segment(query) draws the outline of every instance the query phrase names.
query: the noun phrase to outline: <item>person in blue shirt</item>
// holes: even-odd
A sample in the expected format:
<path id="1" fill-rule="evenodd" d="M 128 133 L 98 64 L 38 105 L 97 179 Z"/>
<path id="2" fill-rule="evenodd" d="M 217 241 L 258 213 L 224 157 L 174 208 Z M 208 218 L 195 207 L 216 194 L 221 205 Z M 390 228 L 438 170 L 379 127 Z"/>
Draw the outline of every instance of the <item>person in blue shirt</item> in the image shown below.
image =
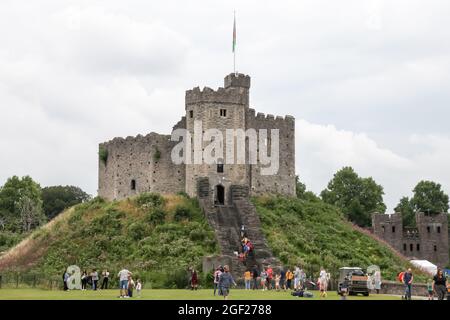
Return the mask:
<path id="1" fill-rule="evenodd" d="M 412 292 L 412 288 L 413 276 L 411 268 L 410 268 L 404 273 L 403 278 L 403 282 L 405 286 L 405 294 L 404 298 L 407 300 L 411 300 Z"/>

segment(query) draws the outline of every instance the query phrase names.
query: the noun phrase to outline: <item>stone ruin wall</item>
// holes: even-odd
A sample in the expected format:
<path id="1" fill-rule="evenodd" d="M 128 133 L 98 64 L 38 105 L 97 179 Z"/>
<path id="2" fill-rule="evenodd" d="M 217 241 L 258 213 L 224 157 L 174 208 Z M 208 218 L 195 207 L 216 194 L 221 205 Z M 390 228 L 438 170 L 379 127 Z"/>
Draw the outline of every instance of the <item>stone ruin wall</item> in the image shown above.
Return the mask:
<path id="1" fill-rule="evenodd" d="M 447 266 L 449 259 L 448 228 L 448 218 L 446 213 L 434 214 L 416 213 L 416 224 L 417 228 L 403 228 L 401 212 L 389 215 L 385 214 L 372 214 L 372 227 L 375 235 L 391 244 L 394 248 L 405 256 L 411 259 L 423 259 L 431 261 L 441 267 Z"/>
<path id="2" fill-rule="evenodd" d="M 135 137 L 120 138 L 116 138 L 108 142 L 102 143 L 99 147 L 107 150 L 108 154 L 106 164 L 101 159 L 99 162 L 99 188 L 98 192 L 99 196 L 110 200 L 115 199 L 121 199 L 139 194 L 143 192 L 155 192 L 163 194 L 174 193 L 184 191 L 185 185 L 185 167 L 182 165 L 174 165 L 170 157 L 172 148 L 177 143 L 170 141 L 170 135 L 163 135 L 155 133 L 151 133 L 145 136 L 139 135 Z M 132 180 L 135 180 L 135 190 L 132 189 Z M 156 155 L 159 151 L 159 160 Z"/>

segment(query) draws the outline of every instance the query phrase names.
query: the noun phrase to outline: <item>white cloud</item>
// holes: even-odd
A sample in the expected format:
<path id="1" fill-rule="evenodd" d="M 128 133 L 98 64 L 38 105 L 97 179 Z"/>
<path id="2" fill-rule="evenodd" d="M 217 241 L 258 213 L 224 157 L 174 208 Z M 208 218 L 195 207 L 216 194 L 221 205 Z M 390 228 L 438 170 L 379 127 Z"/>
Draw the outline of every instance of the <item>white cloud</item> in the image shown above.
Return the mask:
<path id="1" fill-rule="evenodd" d="M 263 2 L 254 0 L 211 3 L 205 0 L 181 1 L 125 1 L 43 0 L 36 3 L 22 0 L 4 0 L 0 5 L 0 185 L 8 176 L 30 174 L 44 185 L 57 184 L 75 184 L 95 194 L 97 186 L 97 144 L 114 137 L 159 132 L 168 133 L 184 112 L 184 91 L 198 85 L 214 87 L 222 85 L 223 76 L 232 71 L 231 37 L 233 9 L 238 10 L 237 69 L 252 76 L 251 103 L 257 111 L 281 115 L 290 114 L 297 117 L 297 170 L 310 188 L 317 192 L 322 190 L 335 171 L 350 164 L 363 176 L 372 176 L 385 187 L 386 200 L 391 207 L 421 179 L 432 179 L 440 182 L 450 192 L 449 150 L 450 130 L 448 126 L 450 93 L 450 41 L 449 3 L 444 0 L 421 1 L 417 0 L 350 0 L 343 2 L 320 0 Z"/>
<path id="2" fill-rule="evenodd" d="M 341 130 L 332 125 L 323 125 L 313 124 L 303 120 L 296 120 L 296 143 L 297 157 L 296 166 L 300 174 L 301 180 L 316 193 L 320 193 L 325 187 L 335 172 L 345 166 L 352 166 L 359 175 L 365 177 L 371 176 L 385 188 L 385 201 L 388 205 L 388 211 L 392 211 L 402 196 L 410 196 L 413 188 L 421 180 L 433 180 L 442 184 L 448 194 L 450 190 L 450 173 L 448 169 L 448 164 L 450 160 L 450 139 L 446 137 L 413 134 L 408 141 L 403 142 L 416 152 L 411 156 L 403 156 L 391 150 L 378 146 L 376 142 L 365 134 Z"/>

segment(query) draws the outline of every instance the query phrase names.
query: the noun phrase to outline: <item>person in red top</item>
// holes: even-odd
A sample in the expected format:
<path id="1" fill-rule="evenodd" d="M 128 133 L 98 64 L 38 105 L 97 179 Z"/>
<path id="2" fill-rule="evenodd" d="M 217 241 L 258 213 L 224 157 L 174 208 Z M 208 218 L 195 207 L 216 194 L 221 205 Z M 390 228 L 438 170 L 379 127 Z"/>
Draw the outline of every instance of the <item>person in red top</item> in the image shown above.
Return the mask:
<path id="1" fill-rule="evenodd" d="M 197 290 L 198 283 L 198 279 L 197 272 L 193 269 L 192 268 L 191 279 L 191 290 Z"/>
<path id="2" fill-rule="evenodd" d="M 267 273 L 267 286 L 268 290 L 271 290 L 272 289 L 272 285 L 273 271 L 272 267 L 269 265 L 266 271 Z"/>

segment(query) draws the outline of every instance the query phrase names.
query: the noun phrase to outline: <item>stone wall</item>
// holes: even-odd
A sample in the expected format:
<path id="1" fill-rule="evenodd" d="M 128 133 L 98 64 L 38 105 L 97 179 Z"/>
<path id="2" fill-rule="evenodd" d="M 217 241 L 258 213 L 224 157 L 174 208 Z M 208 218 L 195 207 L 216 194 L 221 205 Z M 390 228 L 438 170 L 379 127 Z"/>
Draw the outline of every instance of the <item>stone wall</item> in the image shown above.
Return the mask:
<path id="1" fill-rule="evenodd" d="M 106 149 L 108 154 L 106 162 L 99 160 L 99 188 L 98 195 L 110 200 L 126 198 L 144 192 L 155 192 L 164 194 L 184 191 L 185 179 L 185 167 L 182 165 L 174 165 L 170 158 L 171 150 L 176 143 L 170 141 L 170 135 L 162 135 L 155 133 L 151 133 L 145 136 L 138 135 L 137 137 L 117 138 L 105 143 L 100 144 L 100 148 Z"/>
<path id="2" fill-rule="evenodd" d="M 259 162 L 255 165 L 249 165 L 248 172 L 248 178 L 250 182 L 251 195 L 276 194 L 280 194 L 292 196 L 296 194 L 295 175 L 295 119 L 291 116 L 281 117 L 277 116 L 276 118 L 272 115 L 266 115 L 259 113 L 255 116 L 255 109 L 248 109 L 246 116 L 246 128 L 254 128 L 258 133 L 259 138 L 259 129 L 268 129 L 267 135 L 270 136 L 270 129 L 279 129 L 279 169 L 277 175 L 261 175 L 261 168 L 263 167 Z M 268 150 L 270 150 L 270 139 L 267 139 Z"/>
<path id="3" fill-rule="evenodd" d="M 404 228 L 402 222 L 402 215 L 399 213 L 389 215 L 385 214 L 376 214 L 372 215 L 372 226 L 374 234 L 379 238 L 387 242 L 403 255 L 409 259 L 427 260 L 441 267 L 445 267 L 448 263 L 449 259 L 448 228 L 448 218 L 446 213 L 434 214 L 416 213 L 416 224 L 417 228 Z"/>
<path id="4" fill-rule="evenodd" d="M 380 293 L 382 294 L 403 295 L 404 295 L 405 291 L 405 285 L 399 282 L 383 281 L 385 282 L 382 282 Z M 424 284 L 414 283 L 412 287 L 412 295 L 415 296 L 421 296 L 426 297 L 428 296 L 426 283 Z"/>

